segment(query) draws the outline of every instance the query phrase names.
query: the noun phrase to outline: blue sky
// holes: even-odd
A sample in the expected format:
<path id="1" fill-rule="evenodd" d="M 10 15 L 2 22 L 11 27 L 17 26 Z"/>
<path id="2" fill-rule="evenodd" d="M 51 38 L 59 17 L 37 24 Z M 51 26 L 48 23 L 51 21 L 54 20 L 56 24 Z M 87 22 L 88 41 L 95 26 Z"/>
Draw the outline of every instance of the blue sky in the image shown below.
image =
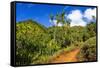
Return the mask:
<path id="1" fill-rule="evenodd" d="M 88 19 L 90 16 L 89 15 L 94 15 L 92 14 L 92 9 L 94 9 L 95 7 L 83 7 L 81 6 L 80 8 L 79 6 L 68 6 L 66 5 L 66 6 L 63 6 L 63 5 L 47 5 L 47 4 L 45 4 L 43 5 L 43 4 L 31 4 L 31 3 L 16 3 L 16 20 L 17 22 L 26 20 L 31 19 L 36 21 L 41 24 L 47 27 L 51 26 L 50 19 L 49 17 L 50 14 L 56 15 L 57 13 L 61 13 L 62 11 L 64 9 L 68 18 L 72 19 L 72 22 L 78 21 L 77 20 L 73 21 L 73 19 L 71 17 L 74 17 L 75 16 L 75 12 L 74 11 L 76 11 L 76 16 L 79 13 L 79 15 L 81 16 L 80 14 L 84 15 L 85 14 L 85 12 L 87 9 L 90 9 L 90 11 L 87 11 L 87 14 L 89 14 L 88 16 L 86 15 L 85 16 L 87 16 Z M 88 13 L 91 12 L 91 14 Z M 74 14 L 74 16 L 71 15 Z M 83 18 L 82 18 L 83 21 Z M 95 14 L 94 14 L 95 15 Z M 76 17 L 75 17 L 76 18 Z M 79 18 L 80 19 L 80 18 Z M 77 24 L 77 23 L 76 24 Z"/>

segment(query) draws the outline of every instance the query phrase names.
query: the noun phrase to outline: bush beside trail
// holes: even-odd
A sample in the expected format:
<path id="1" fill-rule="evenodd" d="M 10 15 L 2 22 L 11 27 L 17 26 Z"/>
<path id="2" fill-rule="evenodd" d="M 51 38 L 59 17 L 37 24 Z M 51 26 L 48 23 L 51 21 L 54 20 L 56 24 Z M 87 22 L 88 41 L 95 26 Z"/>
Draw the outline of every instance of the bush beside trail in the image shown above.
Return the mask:
<path id="1" fill-rule="evenodd" d="M 78 59 L 79 57 L 80 61 L 95 61 L 96 59 L 96 37 L 93 37 L 91 38 L 84 42 L 84 43 L 80 51 L 79 55 Z"/>

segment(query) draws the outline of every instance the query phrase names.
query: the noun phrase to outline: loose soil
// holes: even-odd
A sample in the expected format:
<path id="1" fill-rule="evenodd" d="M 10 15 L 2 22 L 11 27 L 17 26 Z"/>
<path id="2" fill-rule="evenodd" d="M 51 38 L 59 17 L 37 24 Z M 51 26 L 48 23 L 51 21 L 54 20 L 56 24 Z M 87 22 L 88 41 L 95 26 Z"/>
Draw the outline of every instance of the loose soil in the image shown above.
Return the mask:
<path id="1" fill-rule="evenodd" d="M 69 52 L 66 51 L 60 54 L 59 55 L 52 59 L 51 63 L 57 63 L 70 62 L 77 62 L 78 61 L 77 56 L 78 52 L 79 54 L 80 49 L 75 49 Z"/>

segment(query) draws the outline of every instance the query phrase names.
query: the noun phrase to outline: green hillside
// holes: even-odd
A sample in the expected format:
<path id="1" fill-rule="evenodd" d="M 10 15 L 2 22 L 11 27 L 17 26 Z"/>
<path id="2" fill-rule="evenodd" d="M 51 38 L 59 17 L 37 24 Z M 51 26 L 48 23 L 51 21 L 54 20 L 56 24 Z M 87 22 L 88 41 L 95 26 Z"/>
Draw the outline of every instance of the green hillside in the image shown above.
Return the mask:
<path id="1" fill-rule="evenodd" d="M 17 65 L 21 64 L 23 65 L 24 63 L 24 65 L 28 64 L 33 63 L 34 60 L 34 63 L 38 63 L 43 62 L 47 59 L 44 59 L 49 56 L 47 55 L 52 55 L 52 52 L 55 52 L 57 48 L 55 43 L 53 43 L 55 44 L 51 43 L 52 42 L 51 38 L 48 34 L 46 30 L 48 30 L 43 26 L 34 21 L 30 20 L 26 21 L 18 22 L 16 25 L 16 48 L 17 46 L 16 56 L 17 60 L 16 58 L 16 63 Z M 52 47 L 51 44 L 53 44 Z"/>
<path id="2" fill-rule="evenodd" d="M 96 36 L 96 23 L 90 23 L 86 26 L 82 27 L 83 26 L 76 26 L 70 27 L 70 25 L 71 24 L 62 26 L 58 27 L 60 26 L 55 26 L 49 27 L 47 28 L 35 21 L 31 20 L 27 20 L 25 21 L 17 22 L 16 25 L 16 65 L 20 65 L 37 64 L 41 64 L 50 63 L 50 59 L 53 59 L 51 58 L 58 55 L 58 54 L 63 52 L 64 51 L 70 51 L 77 48 L 80 50 L 79 59 L 78 61 L 84 61 L 89 60 L 87 61 L 96 60 L 96 56 L 93 55 L 96 55 L 96 50 L 95 52 L 96 48 L 94 46 L 96 46 L 96 39 L 94 39 L 91 41 L 92 37 Z M 88 53 L 84 53 L 84 48 L 88 48 L 89 49 Z M 93 46 L 91 50 L 90 44 L 91 45 L 92 45 L 91 42 L 94 42 L 95 42 Z M 85 58 L 83 57 L 87 54 L 89 55 L 87 56 L 93 56 L 89 58 L 85 57 Z M 89 40 L 90 38 L 90 42 Z"/>

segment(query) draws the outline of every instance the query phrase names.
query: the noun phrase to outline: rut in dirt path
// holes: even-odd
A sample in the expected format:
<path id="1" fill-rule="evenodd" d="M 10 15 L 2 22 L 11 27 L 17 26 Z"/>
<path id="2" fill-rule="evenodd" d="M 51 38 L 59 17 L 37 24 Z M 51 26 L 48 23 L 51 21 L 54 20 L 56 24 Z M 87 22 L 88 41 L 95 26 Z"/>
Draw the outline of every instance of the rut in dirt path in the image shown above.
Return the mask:
<path id="1" fill-rule="evenodd" d="M 50 62 L 53 63 L 57 63 L 70 62 L 77 62 L 78 61 L 77 56 L 78 52 L 79 54 L 80 49 L 77 49 L 73 50 L 69 52 L 64 52 L 57 56 L 58 57 L 52 58 L 54 59 Z"/>

